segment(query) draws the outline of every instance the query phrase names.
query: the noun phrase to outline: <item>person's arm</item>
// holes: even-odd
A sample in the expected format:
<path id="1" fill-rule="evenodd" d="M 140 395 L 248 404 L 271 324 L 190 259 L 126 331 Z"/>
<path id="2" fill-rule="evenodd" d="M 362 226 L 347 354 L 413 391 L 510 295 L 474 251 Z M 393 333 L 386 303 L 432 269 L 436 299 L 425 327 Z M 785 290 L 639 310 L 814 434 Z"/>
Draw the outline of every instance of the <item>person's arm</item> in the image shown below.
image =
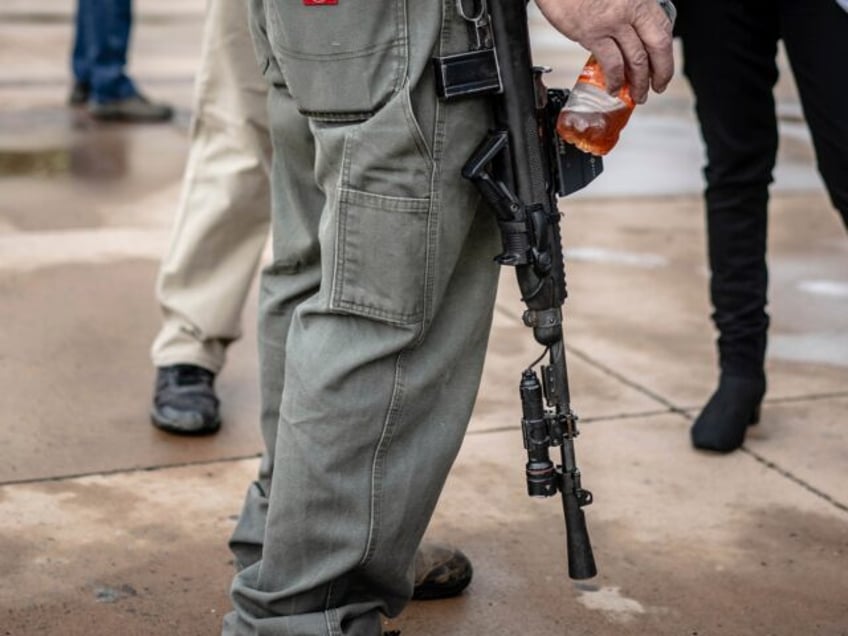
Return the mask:
<path id="1" fill-rule="evenodd" d="M 674 67 L 672 48 L 672 24 L 656 0 L 536 0 L 538 7 L 549 22 L 568 38 L 578 43 L 595 55 L 605 73 L 610 93 L 618 92 L 626 79 L 635 102 L 645 102 L 650 87 L 656 92 L 662 92 L 672 78 Z"/>

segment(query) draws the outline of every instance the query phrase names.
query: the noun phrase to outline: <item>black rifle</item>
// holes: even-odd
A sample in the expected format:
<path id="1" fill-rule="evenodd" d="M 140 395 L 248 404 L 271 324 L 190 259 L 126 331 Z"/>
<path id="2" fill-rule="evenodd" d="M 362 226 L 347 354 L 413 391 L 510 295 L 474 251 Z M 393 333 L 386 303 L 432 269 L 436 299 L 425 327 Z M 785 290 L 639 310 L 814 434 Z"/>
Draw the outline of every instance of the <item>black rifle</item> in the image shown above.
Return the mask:
<path id="1" fill-rule="evenodd" d="M 575 460 L 576 416 L 571 409 L 563 339 L 561 308 L 567 295 L 557 199 L 586 186 L 602 169 L 601 158 L 585 154 L 562 141 L 555 133 L 555 120 L 568 95 L 566 90 L 545 88 L 540 78 L 544 70 L 532 65 L 525 0 L 490 0 L 490 14 L 475 22 L 475 26 L 485 25 L 493 37 L 494 50 L 480 51 L 435 61 L 438 73 L 456 96 L 492 93 L 496 125 L 463 168 L 463 175 L 474 182 L 496 212 L 502 238 L 503 252 L 497 259 L 501 264 L 515 267 L 523 302 L 528 306 L 522 318 L 546 352 L 521 374 L 520 391 L 523 415 L 522 428 L 527 457 L 526 474 L 529 496 L 546 497 L 561 493 L 565 520 L 569 576 L 574 579 L 592 578 L 597 572 L 582 507 L 592 503 L 592 494 L 583 488 Z M 551 446 L 560 446 L 562 464 L 554 466 L 548 454 Z M 532 368 L 548 353 L 549 363 L 541 366 L 542 382 Z M 494 59 L 480 70 L 478 60 L 487 54 Z M 475 93 L 475 87 L 487 83 L 491 88 Z M 499 81 L 489 81 L 496 73 Z"/>

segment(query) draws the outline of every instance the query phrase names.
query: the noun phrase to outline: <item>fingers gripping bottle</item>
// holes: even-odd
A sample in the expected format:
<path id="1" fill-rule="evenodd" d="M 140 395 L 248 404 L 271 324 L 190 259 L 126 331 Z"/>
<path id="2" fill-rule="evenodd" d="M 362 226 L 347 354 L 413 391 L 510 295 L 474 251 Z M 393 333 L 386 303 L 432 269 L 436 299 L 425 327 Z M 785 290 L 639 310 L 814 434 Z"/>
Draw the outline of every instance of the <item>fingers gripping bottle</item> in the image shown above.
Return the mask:
<path id="1" fill-rule="evenodd" d="M 635 106 L 627 83 L 615 95 L 608 93 L 605 75 L 593 54 L 588 60 L 558 117 L 556 128 L 559 136 L 567 142 L 586 152 L 596 155 L 606 155 L 617 143 L 621 131 L 627 123 Z M 657 0 L 673 24 L 676 16 L 676 9 L 670 0 Z"/>

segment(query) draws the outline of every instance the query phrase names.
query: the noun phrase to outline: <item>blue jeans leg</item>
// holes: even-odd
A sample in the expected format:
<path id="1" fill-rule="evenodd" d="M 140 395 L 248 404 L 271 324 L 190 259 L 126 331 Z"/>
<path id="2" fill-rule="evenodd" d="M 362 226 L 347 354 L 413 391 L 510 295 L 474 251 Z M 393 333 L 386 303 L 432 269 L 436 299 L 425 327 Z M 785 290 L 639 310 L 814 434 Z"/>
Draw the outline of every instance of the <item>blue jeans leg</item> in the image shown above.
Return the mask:
<path id="1" fill-rule="evenodd" d="M 74 45 L 72 52 L 72 70 L 75 81 L 82 84 L 90 85 L 91 81 L 91 70 L 89 62 L 88 50 L 90 45 L 90 38 L 85 27 L 85 9 L 83 5 L 87 4 L 86 0 L 78 0 L 75 22 L 76 26 Z"/>
<path id="2" fill-rule="evenodd" d="M 77 37 L 74 52 L 74 71 L 78 81 L 86 81 L 90 84 L 93 101 L 101 103 L 127 98 L 136 94 L 136 88 L 125 72 L 132 16 L 131 11 L 131 0 L 79 0 L 77 22 Z"/>

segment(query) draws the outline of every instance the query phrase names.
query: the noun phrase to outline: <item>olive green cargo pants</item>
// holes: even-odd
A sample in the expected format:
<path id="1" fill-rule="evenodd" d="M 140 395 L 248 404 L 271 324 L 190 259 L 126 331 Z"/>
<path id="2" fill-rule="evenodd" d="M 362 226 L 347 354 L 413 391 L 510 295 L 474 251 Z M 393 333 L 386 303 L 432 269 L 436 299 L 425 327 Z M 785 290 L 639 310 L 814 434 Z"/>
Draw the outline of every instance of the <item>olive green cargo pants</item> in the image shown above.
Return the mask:
<path id="1" fill-rule="evenodd" d="M 448 104 L 436 100 L 430 57 L 467 49 L 468 33 L 451 0 L 371 0 L 367 3 L 342 0 L 336 5 L 308 6 L 301 0 L 254 0 L 252 25 L 259 57 L 270 85 L 269 117 L 273 143 L 272 194 L 273 263 L 261 275 L 260 335 L 263 433 L 267 447 L 258 479 L 251 487 L 231 543 L 240 570 L 230 591 L 235 609 L 224 620 L 224 635 L 375 636 L 381 633 L 381 614 L 397 615 L 412 593 L 412 560 L 463 438 L 478 387 L 491 320 L 498 269 L 492 258 L 500 250 L 494 217 L 471 184 L 460 177 L 461 167 L 491 125 L 487 105 L 481 99 Z"/>

